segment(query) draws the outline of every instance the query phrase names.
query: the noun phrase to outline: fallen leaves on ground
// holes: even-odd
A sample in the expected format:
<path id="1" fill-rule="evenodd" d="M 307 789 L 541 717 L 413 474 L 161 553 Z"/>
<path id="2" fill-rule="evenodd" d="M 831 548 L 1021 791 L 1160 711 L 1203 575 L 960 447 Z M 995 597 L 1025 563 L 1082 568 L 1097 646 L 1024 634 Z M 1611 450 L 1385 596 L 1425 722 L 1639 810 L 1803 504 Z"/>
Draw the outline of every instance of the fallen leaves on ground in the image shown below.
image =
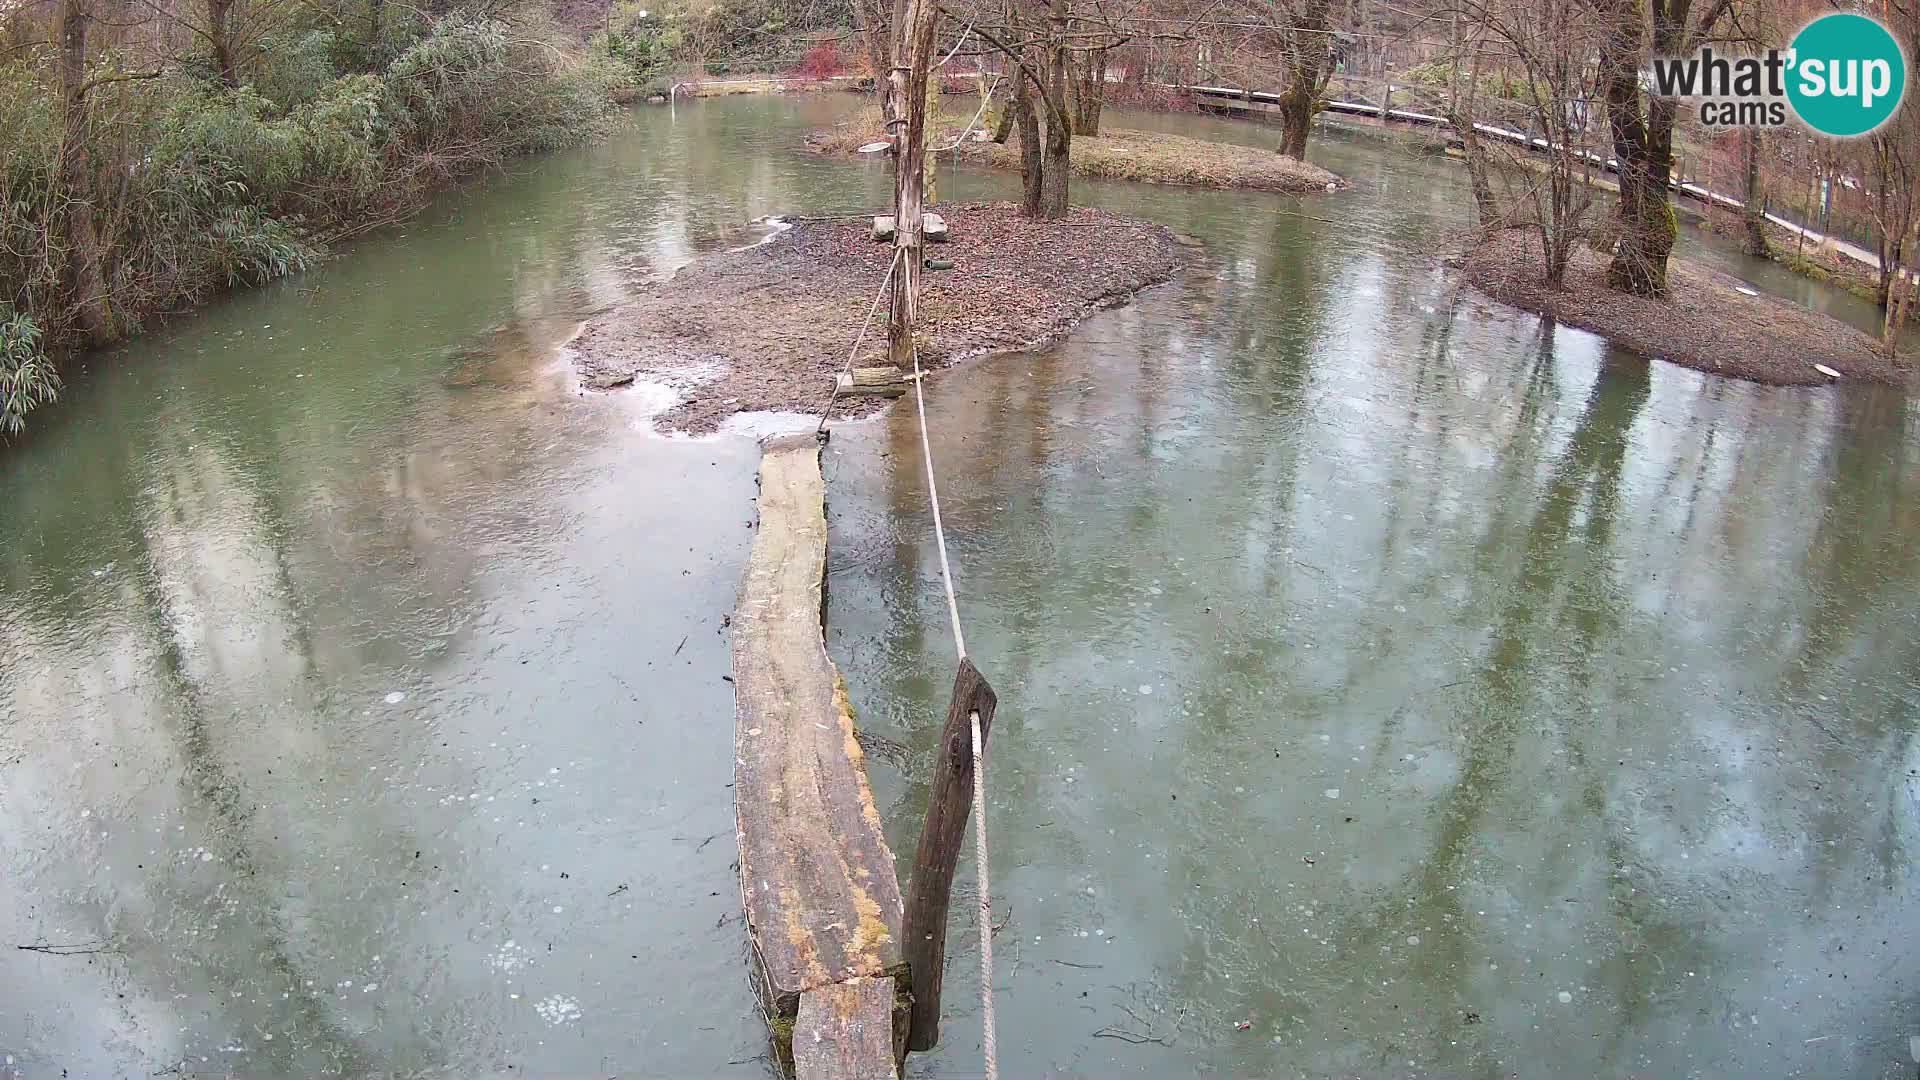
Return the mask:
<path id="1" fill-rule="evenodd" d="M 1522 230 L 1507 230 L 1474 246 L 1461 265 L 1467 279 L 1494 298 L 1597 334 L 1634 351 L 1705 372 L 1776 385 L 1826 384 L 1832 380 L 1815 368 L 1824 363 L 1848 378 L 1907 386 L 1914 371 L 1879 354 L 1877 339 L 1851 326 L 1783 298 L 1741 292 L 1738 278 L 1675 256 L 1669 263 L 1669 295 L 1662 299 L 1645 298 L 1611 289 L 1606 284 L 1608 257 L 1582 244 L 1573 254 L 1560 289 L 1545 284 L 1537 236 Z"/>
<path id="2" fill-rule="evenodd" d="M 590 320 L 573 345 L 583 381 L 605 384 L 630 376 L 674 386 L 684 399 L 655 420 L 659 426 L 703 434 L 734 413 L 767 410 L 816 412 L 824 406 L 891 263 L 893 248 L 870 239 L 870 218 L 800 221 L 771 243 L 702 258 L 663 283 L 646 287 L 637 299 Z M 934 370 L 980 353 L 1029 347 L 1057 338 L 1092 311 L 1171 277 L 1182 257 L 1175 235 L 1161 226 L 1083 207 L 1059 222 L 1030 222 L 1009 204 L 937 206 L 950 225 L 952 240 L 927 246 L 928 257 L 954 262 L 954 270 L 922 271 L 920 354 L 923 366 Z M 883 302 L 861 346 L 860 367 L 886 363 L 887 313 Z M 884 401 L 844 398 L 835 415 L 875 411 Z"/>

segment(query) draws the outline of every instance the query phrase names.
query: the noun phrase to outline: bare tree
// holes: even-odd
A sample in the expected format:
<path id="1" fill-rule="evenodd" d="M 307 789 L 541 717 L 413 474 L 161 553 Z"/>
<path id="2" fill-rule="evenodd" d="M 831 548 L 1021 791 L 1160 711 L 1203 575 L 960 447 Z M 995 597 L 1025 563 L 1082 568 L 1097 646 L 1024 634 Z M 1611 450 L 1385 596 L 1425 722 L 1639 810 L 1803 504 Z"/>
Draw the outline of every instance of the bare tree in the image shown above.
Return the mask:
<path id="1" fill-rule="evenodd" d="M 1081 83 L 1074 56 L 1104 51 L 1123 43 L 1131 36 L 1114 24 L 1095 2 L 1077 10 L 1073 0 L 1009 0 L 996 22 L 980 17 L 968 22 L 981 39 L 1003 56 L 1015 85 L 1012 97 L 1013 129 L 1019 132 L 1022 144 L 1023 214 L 1042 220 L 1062 219 L 1068 210 L 1071 141 L 1075 133 L 1076 93 L 1091 95 L 1094 91 Z"/>
<path id="2" fill-rule="evenodd" d="M 1920 165 L 1920 112 L 1910 105 L 1902 109 L 1871 138 L 1880 168 L 1875 179 L 1881 241 L 1880 280 L 1885 313 L 1881 343 L 1883 354 L 1895 357 L 1916 286 L 1920 286 Z M 1920 47 L 1920 5 L 1911 0 L 1891 0 L 1883 13 L 1910 56 Z"/>
<path id="3" fill-rule="evenodd" d="M 1069 83 L 1074 133 L 1083 136 L 1098 136 L 1103 112 L 1111 46 L 1100 45 L 1086 49 L 1074 63 Z"/>
<path id="4" fill-rule="evenodd" d="M 1500 227 L 1503 216 L 1495 199 L 1489 172 L 1488 150 L 1479 137 L 1477 108 L 1482 68 L 1483 44 L 1479 21 L 1470 19 L 1463 22 L 1460 10 L 1454 10 L 1449 18 L 1451 55 L 1448 94 L 1448 120 L 1460 142 L 1476 212 L 1476 219 L 1483 231 Z"/>
<path id="5" fill-rule="evenodd" d="M 892 21 L 889 7 L 880 0 L 856 0 L 853 6 L 854 13 L 859 22 L 858 31 L 864 47 L 868 65 L 875 80 L 875 90 L 884 110 L 886 101 L 886 83 L 892 47 Z"/>
<path id="6" fill-rule="evenodd" d="M 1503 84 L 1516 85 L 1520 103 L 1527 111 L 1529 128 L 1541 134 L 1535 146 L 1544 156 L 1544 168 L 1529 158 L 1527 149 L 1511 149 L 1501 168 L 1494 168 L 1485 144 L 1473 133 L 1471 111 L 1459 119 L 1482 226 L 1525 228 L 1538 239 L 1545 281 L 1559 285 L 1577 244 L 1589 234 L 1587 219 L 1592 207 L 1591 165 L 1584 144 L 1592 92 L 1588 62 L 1600 30 L 1588 0 L 1461 0 L 1460 11 L 1476 28 L 1464 34 L 1456 30 L 1456 69 L 1461 65 L 1460 48 L 1469 50 L 1467 82 L 1454 75 L 1455 99 L 1471 103 L 1479 92 L 1481 60 L 1490 55 L 1503 65 Z M 1496 193 L 1493 182 L 1496 173 L 1504 190 Z"/>
<path id="7" fill-rule="evenodd" d="M 1315 117 L 1321 109 L 1336 62 L 1335 0 L 1220 0 L 1226 16 L 1196 20 L 1200 33 L 1199 66 L 1238 86 L 1254 89 L 1275 88 L 1281 132 L 1280 154 L 1303 160 Z"/>
<path id="8" fill-rule="evenodd" d="M 258 61 L 270 36 L 286 26 L 291 8 L 300 0 L 203 0 L 199 5 L 201 20 L 189 16 L 187 5 L 159 0 L 139 0 L 155 17 L 154 23 L 161 28 L 179 27 L 205 46 L 216 80 L 226 88 L 238 87 L 245 79 L 247 69 Z M 377 44 L 381 32 L 383 0 L 368 0 L 369 45 Z M 323 16 L 339 21 L 329 12 Z"/>
<path id="9" fill-rule="evenodd" d="M 1276 28 L 1281 45 L 1282 67 L 1286 81 L 1279 95 L 1282 132 L 1280 154 L 1303 161 L 1314 117 L 1320 109 L 1333 68 L 1333 30 L 1331 22 L 1332 0 L 1301 0 L 1296 4 L 1280 5 L 1276 13 L 1287 18 L 1288 24 Z"/>
<path id="10" fill-rule="evenodd" d="M 1640 296 L 1664 296 L 1667 289 L 1667 264 L 1678 234 L 1670 197 L 1677 101 L 1645 91 L 1640 74 L 1650 55 L 1686 56 L 1707 40 L 1732 6 L 1732 0 L 1705 0 L 1696 7 L 1694 0 L 1589 0 L 1600 21 L 1598 79 L 1605 100 L 1614 155 L 1618 164 L 1619 201 L 1616 221 L 1618 236 L 1607 276 L 1611 287 Z"/>

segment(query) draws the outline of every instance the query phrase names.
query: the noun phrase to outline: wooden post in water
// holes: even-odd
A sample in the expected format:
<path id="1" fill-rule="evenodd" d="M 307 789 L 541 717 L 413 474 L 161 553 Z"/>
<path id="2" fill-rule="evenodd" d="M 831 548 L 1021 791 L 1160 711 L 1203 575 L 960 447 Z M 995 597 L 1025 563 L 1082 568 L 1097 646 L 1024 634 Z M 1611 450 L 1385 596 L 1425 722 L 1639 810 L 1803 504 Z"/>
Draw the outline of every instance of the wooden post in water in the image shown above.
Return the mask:
<path id="1" fill-rule="evenodd" d="M 997 701 L 996 694 L 970 660 L 962 658 L 936 753 L 927 811 L 915 856 L 903 918 L 903 956 L 908 965 L 913 996 L 907 1048 L 922 1051 L 935 1047 L 938 1037 L 950 893 L 972 804 L 974 764 L 971 742 L 971 715 L 978 713 L 984 751 Z M 981 926 L 981 935 L 992 934 L 991 926 Z"/>
<path id="2" fill-rule="evenodd" d="M 904 372 L 911 368 L 918 292 L 923 256 L 923 209 L 925 186 L 925 154 L 928 84 L 933 38 L 935 6 L 933 0 L 905 0 L 903 16 L 896 30 L 894 64 L 888 75 L 886 115 L 893 117 L 888 135 L 898 150 L 895 173 L 895 247 L 900 263 L 893 282 L 888 341 L 890 361 Z"/>

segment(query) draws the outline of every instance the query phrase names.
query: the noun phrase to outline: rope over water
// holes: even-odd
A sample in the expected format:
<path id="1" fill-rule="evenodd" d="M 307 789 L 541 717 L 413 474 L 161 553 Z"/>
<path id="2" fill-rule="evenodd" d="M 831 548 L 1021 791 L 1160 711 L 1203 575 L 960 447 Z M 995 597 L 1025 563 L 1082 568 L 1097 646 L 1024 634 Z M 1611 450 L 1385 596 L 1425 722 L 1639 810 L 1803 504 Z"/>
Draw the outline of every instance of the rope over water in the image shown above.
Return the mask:
<path id="1" fill-rule="evenodd" d="M 993 957 L 990 885 L 990 858 L 985 801 L 986 763 L 979 711 L 969 711 L 973 774 L 972 811 L 975 821 L 975 847 L 981 953 L 981 990 L 983 1025 L 983 1051 L 986 1080 L 998 1080 L 996 1017 L 992 983 Z M 947 547 L 928 430 L 922 386 L 923 374 L 916 344 L 910 347 L 913 365 L 912 378 L 935 536 L 951 631 L 959 661 L 968 659 Z M 850 374 L 864 336 L 900 265 L 903 252 L 898 249 L 850 351 L 843 373 Z M 815 435 L 823 434 L 839 394 L 840 381 L 836 379 L 833 393 L 821 416 Z"/>
<path id="2" fill-rule="evenodd" d="M 986 759 L 978 710 L 969 713 L 973 770 L 973 812 L 975 819 L 975 843 L 979 928 L 981 947 L 981 989 L 985 1075 L 988 1080 L 998 1079 L 996 1022 L 992 980 L 993 964 L 988 835 L 985 802 Z M 942 519 L 924 405 L 923 376 L 916 345 L 910 348 L 913 361 L 913 383 L 937 550 L 954 641 L 959 661 L 967 657 Z"/>

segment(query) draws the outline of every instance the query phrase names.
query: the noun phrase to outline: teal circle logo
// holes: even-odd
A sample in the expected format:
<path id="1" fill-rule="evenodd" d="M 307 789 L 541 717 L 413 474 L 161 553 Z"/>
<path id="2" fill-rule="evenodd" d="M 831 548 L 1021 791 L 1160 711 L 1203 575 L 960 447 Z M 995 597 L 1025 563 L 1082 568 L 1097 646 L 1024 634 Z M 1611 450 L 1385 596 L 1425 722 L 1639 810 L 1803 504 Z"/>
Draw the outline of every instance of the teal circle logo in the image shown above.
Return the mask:
<path id="1" fill-rule="evenodd" d="M 1895 37 L 1874 18 L 1850 13 L 1836 13 L 1817 18 L 1800 30 L 1791 43 L 1787 89 L 1788 102 L 1801 120 L 1818 133 L 1838 138 L 1869 134 L 1890 119 L 1901 104 L 1909 77 L 1905 55 Z"/>

